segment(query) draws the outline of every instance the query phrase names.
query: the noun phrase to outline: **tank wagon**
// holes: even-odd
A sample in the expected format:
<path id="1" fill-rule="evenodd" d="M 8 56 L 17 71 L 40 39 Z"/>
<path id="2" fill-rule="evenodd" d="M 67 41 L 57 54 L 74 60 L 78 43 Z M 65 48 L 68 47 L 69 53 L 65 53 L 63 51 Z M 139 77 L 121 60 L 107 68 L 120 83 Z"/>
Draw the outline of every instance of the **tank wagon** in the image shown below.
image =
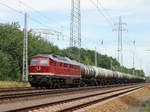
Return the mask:
<path id="1" fill-rule="evenodd" d="M 128 74 L 122 73 L 115 71 L 113 71 L 98 67 L 86 65 L 83 64 L 70 59 L 66 57 L 63 57 L 55 54 L 49 53 L 51 54 L 44 53 L 43 54 L 39 54 L 32 57 L 30 61 L 29 68 L 29 81 L 31 85 L 31 86 L 36 87 L 57 88 L 60 87 L 67 87 L 90 86 L 117 84 L 130 83 L 137 83 L 144 82 L 144 78 L 143 77 L 139 77 Z"/>

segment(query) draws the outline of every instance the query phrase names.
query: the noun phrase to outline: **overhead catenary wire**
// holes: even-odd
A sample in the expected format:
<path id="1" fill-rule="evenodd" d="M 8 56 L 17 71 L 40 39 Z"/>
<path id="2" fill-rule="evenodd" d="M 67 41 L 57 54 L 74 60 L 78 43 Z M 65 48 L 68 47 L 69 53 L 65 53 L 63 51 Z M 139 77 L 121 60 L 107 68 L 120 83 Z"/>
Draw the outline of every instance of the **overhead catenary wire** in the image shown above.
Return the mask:
<path id="1" fill-rule="evenodd" d="M 24 12 L 18 10 L 4 3 L 0 2 L 0 4 L 10 9 L 15 12 L 24 16 Z M 36 19 L 28 14 L 28 18 L 34 22 L 35 22 L 44 27 L 49 28 L 49 26 Z M 37 10 L 29 6 L 27 7 L 29 7 L 33 10 L 37 11 L 39 13 Z M 107 22 L 108 20 L 110 24 L 110 20 L 107 19 Z M 98 6 L 95 4 L 94 2 L 95 6 Z M 66 37 L 68 36 L 66 35 L 65 35 Z M 21 0 L 19 0 L 19 1 L 20 1 Z M 26 3 L 26 5 L 27 5 L 27 4 Z M 41 13 L 41 12 L 40 11 L 40 13 Z M 104 16 L 105 16 L 105 15 L 104 14 Z M 47 17 L 47 19 L 48 19 L 48 18 Z"/>
<path id="2" fill-rule="evenodd" d="M 115 23 L 112 18 L 110 14 L 107 9 L 103 7 L 102 2 L 99 1 L 101 0 L 97 0 L 97 4 L 100 6 L 102 6 L 100 7 L 104 10 L 108 17 L 112 22 L 113 23 Z"/>
<path id="3" fill-rule="evenodd" d="M 4 6 L 15 12 L 24 16 L 25 13 L 21 12 L 23 11 L 18 11 L 18 10 L 2 2 L 0 2 L 0 5 Z M 45 24 L 34 18 L 29 15 L 28 14 L 28 18 L 34 22 L 38 23 L 39 24 L 44 27 L 48 28 L 50 27 Z"/>
<path id="4" fill-rule="evenodd" d="M 111 26 L 114 26 L 114 22 L 113 24 L 112 21 L 105 16 L 105 15 L 99 7 L 93 0 L 89 0 L 97 9 L 97 10 L 105 19 Z"/>
<path id="5" fill-rule="evenodd" d="M 1 2 L 0 1 L 0 5 L 4 6 L 14 11 L 15 12 L 17 12 L 19 14 L 24 15 L 24 13 L 20 11 L 16 10 L 18 9 L 13 8 L 8 5 Z"/>
<path id="6" fill-rule="evenodd" d="M 49 26 L 48 26 L 45 24 L 44 24 L 38 20 L 37 20 L 34 18 L 30 16 L 29 17 L 30 19 L 35 22 L 47 28 L 49 28 Z"/>
<path id="7" fill-rule="evenodd" d="M 50 21 L 50 20 L 55 21 L 51 19 L 53 18 L 49 18 L 49 17 L 44 15 L 38 10 L 25 3 L 20 0 L 18 0 L 20 4 L 21 4 L 25 7 L 30 9 L 37 13 L 39 16 L 44 18 L 45 20 Z M 39 24 L 46 26 L 44 27 L 48 27 L 48 26 L 37 20 L 31 17 L 32 20 L 39 22 Z M 61 32 L 55 31 L 57 30 L 53 30 L 50 28 L 48 29 L 54 32 L 61 33 L 62 37 L 64 37 L 64 34 Z M 56 26 L 60 26 L 61 27 L 63 25 L 59 24 L 56 23 Z M 58 38 L 57 40 L 59 40 Z M 62 40 L 64 40 L 63 38 Z"/>
<path id="8" fill-rule="evenodd" d="M 20 4 L 21 4 L 27 8 L 31 9 L 32 10 L 38 14 L 39 14 L 41 18 L 42 16 L 45 20 L 50 21 L 50 20 L 55 21 L 53 19 L 48 17 L 48 16 L 43 15 L 40 11 L 34 8 L 20 0 L 18 0 Z M 60 24 L 55 24 L 58 26 L 63 26 Z"/>

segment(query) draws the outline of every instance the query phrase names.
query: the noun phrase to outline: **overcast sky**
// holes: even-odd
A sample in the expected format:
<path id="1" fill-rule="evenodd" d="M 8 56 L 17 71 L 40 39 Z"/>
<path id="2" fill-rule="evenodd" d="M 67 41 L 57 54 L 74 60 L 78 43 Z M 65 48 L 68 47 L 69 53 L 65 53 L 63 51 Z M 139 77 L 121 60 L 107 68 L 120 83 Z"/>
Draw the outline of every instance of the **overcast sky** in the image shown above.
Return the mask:
<path id="1" fill-rule="evenodd" d="M 123 60 L 123 65 L 132 69 L 133 65 L 133 52 L 135 52 L 135 67 L 139 69 L 144 69 L 146 75 L 150 75 L 150 51 L 146 51 L 150 49 L 150 1 L 148 0 L 99 0 L 99 5 L 101 12 L 98 12 L 91 2 L 93 1 L 97 4 L 97 0 L 86 0 L 81 0 L 81 4 L 82 26 L 82 47 L 90 49 L 95 49 L 96 46 L 98 52 L 112 56 L 115 58 L 117 57 L 117 32 L 111 31 L 117 27 L 110 23 L 109 24 L 108 20 L 113 23 L 117 23 L 120 15 L 122 17 L 122 21 L 128 24 L 123 27 L 129 30 L 123 33 L 123 47 L 124 51 Z M 64 41 L 62 38 L 58 40 L 56 36 L 52 36 L 49 40 L 60 47 L 64 48 L 69 46 L 69 41 L 70 14 L 71 0 L 0 0 L 0 23 L 12 22 L 17 21 L 23 28 L 24 16 L 14 11 L 14 9 L 22 13 L 27 12 L 29 17 L 28 24 L 28 28 L 31 29 L 42 28 L 51 29 L 63 32 L 65 34 Z M 133 43 L 134 39 L 136 42 L 136 48 L 133 47 Z M 103 39 L 104 44 L 100 46 L 100 43 Z M 103 17 L 101 13 L 105 15 L 106 18 Z M 8 7 L 14 8 L 10 10 Z M 37 9 L 35 10 L 32 9 Z"/>

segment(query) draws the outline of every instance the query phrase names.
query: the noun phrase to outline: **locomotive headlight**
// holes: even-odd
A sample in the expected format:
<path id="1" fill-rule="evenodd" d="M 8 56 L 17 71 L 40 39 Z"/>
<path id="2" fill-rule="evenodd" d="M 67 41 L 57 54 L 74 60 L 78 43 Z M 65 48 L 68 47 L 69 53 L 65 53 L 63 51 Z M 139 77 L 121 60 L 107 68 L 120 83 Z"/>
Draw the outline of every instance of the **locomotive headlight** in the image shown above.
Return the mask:
<path id="1" fill-rule="evenodd" d="M 40 68 L 42 67 L 35 67 L 35 71 L 36 69 L 37 71 L 42 69 Z"/>

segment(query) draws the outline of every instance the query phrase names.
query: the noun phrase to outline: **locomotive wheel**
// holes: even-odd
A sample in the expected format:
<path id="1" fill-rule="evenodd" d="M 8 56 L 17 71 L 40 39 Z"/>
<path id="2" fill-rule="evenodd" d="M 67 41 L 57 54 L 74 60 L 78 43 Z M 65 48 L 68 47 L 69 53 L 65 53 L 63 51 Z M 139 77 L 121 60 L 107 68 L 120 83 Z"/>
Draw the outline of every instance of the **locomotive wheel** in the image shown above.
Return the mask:
<path id="1" fill-rule="evenodd" d="M 82 80 L 79 85 L 81 87 L 87 86 L 86 85 Z"/>
<path id="2" fill-rule="evenodd" d="M 38 85 L 36 84 L 30 83 L 31 87 L 39 88 L 38 87 Z"/>

